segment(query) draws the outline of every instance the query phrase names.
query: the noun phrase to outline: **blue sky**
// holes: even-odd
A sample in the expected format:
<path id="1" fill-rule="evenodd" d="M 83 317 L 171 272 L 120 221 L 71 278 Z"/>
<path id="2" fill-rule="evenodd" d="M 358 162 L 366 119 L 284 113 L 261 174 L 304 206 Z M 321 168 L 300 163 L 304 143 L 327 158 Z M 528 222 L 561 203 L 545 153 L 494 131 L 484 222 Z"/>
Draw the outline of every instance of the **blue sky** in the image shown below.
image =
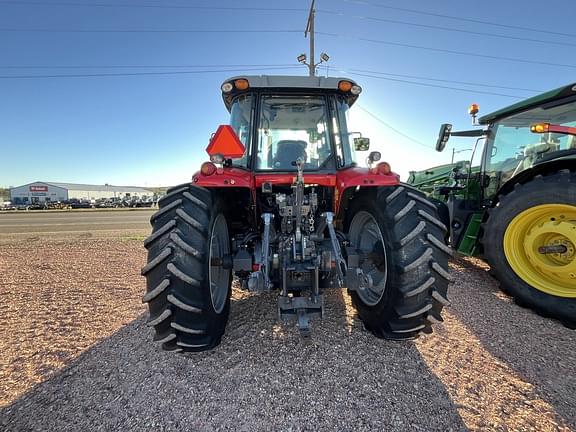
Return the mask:
<path id="1" fill-rule="evenodd" d="M 310 0 L 277 1 L 139 0 L 0 0 L 0 186 L 17 185 L 37 180 L 130 185 L 170 185 L 188 181 L 206 156 L 204 151 L 211 133 L 229 118 L 220 97 L 220 84 L 226 77 L 242 74 L 307 74 L 305 67 L 298 67 L 295 57 L 308 49 L 303 33 L 134 32 L 138 30 L 273 30 L 302 31 L 305 26 Z M 566 10 L 566 0 L 539 2 L 522 0 L 470 2 L 451 0 L 317 0 L 317 53 L 324 51 L 330 55 L 328 74 L 355 78 L 364 88 L 358 105 L 407 136 L 400 135 L 357 107 L 352 119 L 404 180 L 410 169 L 419 169 L 449 161 L 452 147 L 462 150 L 471 147 L 471 141 L 453 139 L 443 155 L 432 150 L 440 123 L 451 122 L 458 128 L 469 128 L 468 105 L 476 101 L 484 114 L 542 91 L 576 81 L 576 62 L 573 55 L 576 39 L 571 10 Z M 122 73 L 213 71 L 190 74 L 43 78 L 6 78 L 36 75 L 116 74 Z M 242 8 L 246 10 L 202 9 L 197 7 Z M 271 70 L 255 65 L 269 65 L 288 68 Z M 440 52 L 436 50 L 457 51 L 474 55 Z M 428 86 L 459 87 L 463 91 Z M 490 58 L 486 56 L 513 58 L 521 61 Z M 456 81 L 483 84 L 473 87 Z M 263 11 L 256 8 L 295 9 Z M 473 34 L 465 32 L 488 33 L 499 36 Z"/>

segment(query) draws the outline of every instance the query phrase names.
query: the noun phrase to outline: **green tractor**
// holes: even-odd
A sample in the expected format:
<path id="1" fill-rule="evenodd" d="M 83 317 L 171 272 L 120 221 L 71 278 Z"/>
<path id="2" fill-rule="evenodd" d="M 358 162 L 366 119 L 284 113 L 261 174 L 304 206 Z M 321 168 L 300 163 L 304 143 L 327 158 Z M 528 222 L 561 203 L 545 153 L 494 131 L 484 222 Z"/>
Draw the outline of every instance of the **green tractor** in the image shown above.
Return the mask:
<path id="1" fill-rule="evenodd" d="M 481 129 L 455 132 L 450 124 L 442 124 L 435 150 L 442 151 L 451 136 L 476 137 L 471 160 L 455 162 L 418 172 L 411 172 L 408 182 L 426 193 L 436 204 L 445 224 L 451 228 L 447 240 L 453 249 L 466 256 L 480 256 L 488 262 L 503 291 L 511 295 L 519 305 L 532 308 L 542 315 L 556 318 L 571 328 L 576 328 L 576 84 L 571 84 L 525 100 L 482 117 L 477 122 Z M 476 124 L 477 105 L 471 105 L 470 112 Z M 474 164 L 476 157 L 480 157 L 480 162 Z"/>

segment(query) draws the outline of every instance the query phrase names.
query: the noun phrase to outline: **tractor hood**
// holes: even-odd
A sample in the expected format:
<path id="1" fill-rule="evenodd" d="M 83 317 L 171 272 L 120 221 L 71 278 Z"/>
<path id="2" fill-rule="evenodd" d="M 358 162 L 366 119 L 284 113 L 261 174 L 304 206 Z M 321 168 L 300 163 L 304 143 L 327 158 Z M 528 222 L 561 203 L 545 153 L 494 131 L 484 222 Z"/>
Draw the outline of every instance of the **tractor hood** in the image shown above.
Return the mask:
<path id="1" fill-rule="evenodd" d="M 479 123 L 483 125 L 489 124 L 495 121 L 532 108 L 538 106 L 564 99 L 570 98 L 570 100 L 576 99 L 576 82 L 568 85 L 552 90 L 524 100 L 486 115 L 479 119 Z"/>
<path id="2" fill-rule="evenodd" d="M 305 93 L 318 92 L 334 93 L 343 95 L 346 97 L 348 105 L 352 106 L 357 99 L 361 91 L 361 87 L 353 80 L 348 78 L 327 77 L 293 76 L 270 76 L 262 75 L 260 76 L 240 76 L 232 77 L 223 82 L 222 87 L 222 96 L 227 109 L 230 110 L 234 98 L 240 94 L 254 90 L 260 90 L 264 89 L 279 92 Z M 239 80 L 246 81 L 247 87 L 239 89 L 233 84 Z M 351 83 L 346 90 L 342 90 L 340 86 L 341 81 Z M 226 91 L 227 87 L 231 90 Z"/>

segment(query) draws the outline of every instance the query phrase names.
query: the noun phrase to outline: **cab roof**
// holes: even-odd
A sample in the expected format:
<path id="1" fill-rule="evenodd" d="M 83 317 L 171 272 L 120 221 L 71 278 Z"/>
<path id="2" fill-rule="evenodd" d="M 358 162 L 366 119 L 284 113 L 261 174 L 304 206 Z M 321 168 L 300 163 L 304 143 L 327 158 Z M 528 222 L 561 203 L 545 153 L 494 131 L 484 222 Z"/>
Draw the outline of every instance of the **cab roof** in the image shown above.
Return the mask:
<path id="1" fill-rule="evenodd" d="M 232 82 L 238 79 L 244 79 L 248 81 L 250 87 L 246 90 L 241 91 L 234 89 L 227 93 L 222 93 L 223 100 L 228 110 L 230 110 L 233 99 L 240 94 L 256 89 L 271 89 L 281 92 L 293 92 L 301 90 L 305 92 L 308 90 L 312 91 L 327 90 L 335 93 L 344 95 L 347 99 L 348 103 L 351 107 L 358 97 L 349 92 L 341 92 L 338 87 L 340 81 L 348 81 L 354 86 L 359 86 L 354 80 L 342 77 L 297 76 L 277 75 L 272 76 L 268 75 L 252 76 L 243 75 L 232 77 L 224 81 L 223 84 Z"/>
<path id="2" fill-rule="evenodd" d="M 479 123 L 483 125 L 489 124 L 493 122 L 530 109 L 539 106 L 565 99 L 567 103 L 572 100 L 576 100 L 576 83 L 572 83 L 549 91 L 524 100 L 486 115 L 479 118 Z"/>

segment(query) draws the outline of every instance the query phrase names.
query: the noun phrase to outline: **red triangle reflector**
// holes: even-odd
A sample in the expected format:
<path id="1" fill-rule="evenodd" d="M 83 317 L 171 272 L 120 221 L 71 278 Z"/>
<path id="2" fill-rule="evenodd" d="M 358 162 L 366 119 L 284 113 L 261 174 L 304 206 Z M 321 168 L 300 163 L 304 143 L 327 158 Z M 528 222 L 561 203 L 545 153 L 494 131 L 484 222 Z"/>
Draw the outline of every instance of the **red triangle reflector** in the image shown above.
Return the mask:
<path id="1" fill-rule="evenodd" d="M 211 140 L 206 150 L 209 155 L 221 154 L 228 159 L 241 158 L 245 152 L 245 147 L 239 139 L 234 130 L 230 125 L 220 125 Z"/>

